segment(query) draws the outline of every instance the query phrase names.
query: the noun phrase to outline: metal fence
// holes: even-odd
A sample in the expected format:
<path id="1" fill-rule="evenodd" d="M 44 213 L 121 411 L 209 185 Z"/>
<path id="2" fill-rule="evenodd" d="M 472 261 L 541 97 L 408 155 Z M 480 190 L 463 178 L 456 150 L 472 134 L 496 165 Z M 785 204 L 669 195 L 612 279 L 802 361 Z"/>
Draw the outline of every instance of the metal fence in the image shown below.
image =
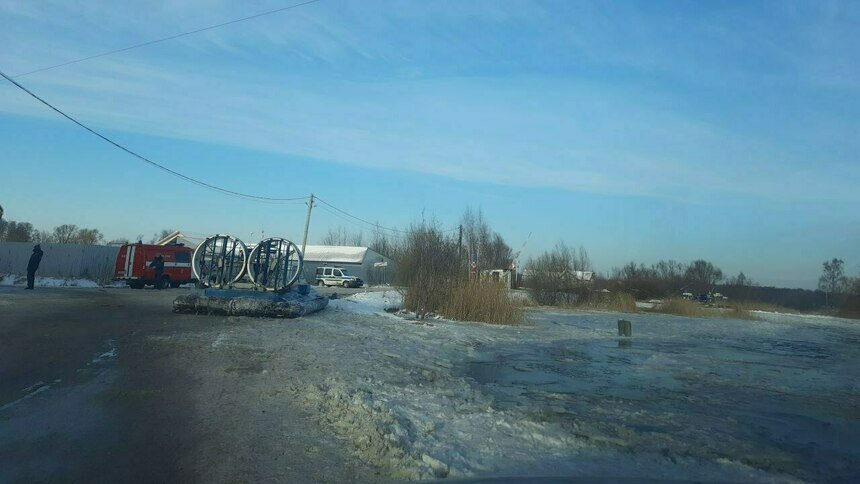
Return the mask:
<path id="1" fill-rule="evenodd" d="M 78 278 L 92 280 L 100 284 L 107 284 L 112 278 L 119 247 L 113 246 L 66 244 L 53 244 L 41 244 L 44 254 L 36 276 L 63 278 Z M 33 243 L 13 242 L 0 242 L 0 274 L 25 274 L 28 262 L 32 253 Z"/>

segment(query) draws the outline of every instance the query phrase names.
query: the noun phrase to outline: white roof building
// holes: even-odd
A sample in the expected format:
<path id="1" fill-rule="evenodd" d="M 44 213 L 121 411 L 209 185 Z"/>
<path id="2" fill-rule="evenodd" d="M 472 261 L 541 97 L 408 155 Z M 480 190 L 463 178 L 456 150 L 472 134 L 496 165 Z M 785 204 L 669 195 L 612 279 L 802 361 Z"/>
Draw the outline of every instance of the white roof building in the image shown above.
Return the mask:
<path id="1" fill-rule="evenodd" d="M 384 257 L 367 247 L 351 246 L 307 245 L 304 252 L 304 257 L 305 261 L 310 261 L 337 264 L 363 264 L 368 253 L 374 254 L 378 257 Z"/>
<path id="2" fill-rule="evenodd" d="M 181 244 L 187 247 L 195 248 L 205 240 L 205 237 L 187 235 L 180 231 L 176 231 L 155 242 L 155 245 Z"/>

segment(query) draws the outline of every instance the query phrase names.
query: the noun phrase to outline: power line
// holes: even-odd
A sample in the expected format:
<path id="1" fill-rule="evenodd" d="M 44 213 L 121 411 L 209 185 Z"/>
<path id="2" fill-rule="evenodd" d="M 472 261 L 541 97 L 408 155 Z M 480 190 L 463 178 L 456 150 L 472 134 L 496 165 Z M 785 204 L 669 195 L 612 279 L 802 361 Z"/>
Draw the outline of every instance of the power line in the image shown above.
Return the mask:
<path id="1" fill-rule="evenodd" d="M 183 180 L 213 191 L 223 194 L 257 202 L 296 204 L 303 204 L 307 197 L 295 197 L 283 198 L 258 196 L 235 191 L 204 182 L 171 169 L 148 158 L 116 142 L 72 117 L 25 87 L 0 70 L 0 75 L 12 84 L 65 118 L 104 141 L 151 166 Z M 314 198 L 337 212 L 367 225 L 375 229 L 382 229 L 399 234 L 408 234 L 414 231 L 393 228 L 374 223 L 345 211 L 318 197 Z M 455 227 L 442 232 L 447 233 L 459 229 Z"/>
<path id="2" fill-rule="evenodd" d="M 394 228 L 386 227 L 366 220 L 351 214 L 341 209 L 318 197 L 316 199 L 331 208 L 342 214 L 359 221 L 364 223 L 372 227 L 382 229 L 388 230 L 393 232 L 402 233 L 408 233 L 410 232 Z"/>
<path id="3" fill-rule="evenodd" d="M 290 202 L 305 200 L 305 197 L 280 198 L 272 197 L 265 197 L 247 194 L 231 190 L 210 184 L 178 172 L 156 162 L 116 142 L 84 124 L 51 104 L 28 89 L 1 71 L 0 75 L 8 81 L 57 113 L 94 135 L 100 138 L 104 141 L 146 163 L 176 177 L 203 187 L 220 193 L 250 200 L 273 203 Z"/>
<path id="4" fill-rule="evenodd" d="M 263 12 L 249 16 L 224 22 L 185 32 L 128 46 L 123 48 L 112 50 L 65 62 L 58 64 L 37 69 L 11 76 L 13 78 L 17 78 L 33 74 L 90 60 L 147 46 L 191 35 L 237 23 L 281 12 L 310 4 L 316 3 L 323 0 L 309 0 L 304 2 Z"/>
<path id="5" fill-rule="evenodd" d="M 368 228 L 367 227 L 358 222 L 320 204 L 319 208 L 325 211 L 333 216 L 350 224 L 360 230 L 364 230 Z M 408 236 L 408 231 L 407 233 L 391 233 L 390 237 L 401 238 Z M 376 229 L 377 228 L 381 229 L 384 227 L 378 227 L 375 223 L 372 228 Z M 314 198 L 318 200 L 318 196 Z"/>
<path id="6" fill-rule="evenodd" d="M 415 232 L 410 230 L 404 230 L 383 226 L 377 223 L 374 223 L 354 215 L 339 208 L 333 205 L 317 196 L 316 195 L 315 199 L 342 214 L 346 216 L 366 224 L 373 228 L 382 229 L 401 234 L 409 234 Z M 452 232 L 459 229 L 459 227 L 455 227 L 441 232 L 445 233 Z"/>

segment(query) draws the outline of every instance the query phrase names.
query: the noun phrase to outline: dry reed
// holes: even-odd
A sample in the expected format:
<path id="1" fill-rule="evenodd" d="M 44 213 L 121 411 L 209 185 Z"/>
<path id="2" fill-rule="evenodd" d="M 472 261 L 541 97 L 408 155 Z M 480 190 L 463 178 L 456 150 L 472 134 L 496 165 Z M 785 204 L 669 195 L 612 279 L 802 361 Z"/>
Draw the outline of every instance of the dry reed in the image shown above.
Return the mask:
<path id="1" fill-rule="evenodd" d="M 446 301 L 440 306 L 439 313 L 444 317 L 457 320 L 509 325 L 523 323 L 523 302 L 515 298 L 510 297 L 508 289 L 501 283 L 490 281 L 463 281 L 452 285 Z"/>

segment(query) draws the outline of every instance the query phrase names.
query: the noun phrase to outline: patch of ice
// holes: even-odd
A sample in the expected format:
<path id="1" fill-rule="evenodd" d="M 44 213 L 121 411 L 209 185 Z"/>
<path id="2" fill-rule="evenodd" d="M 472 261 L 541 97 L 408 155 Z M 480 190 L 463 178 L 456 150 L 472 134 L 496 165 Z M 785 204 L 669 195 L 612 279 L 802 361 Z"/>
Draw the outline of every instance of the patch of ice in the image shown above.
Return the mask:
<path id="1" fill-rule="evenodd" d="M 827 375 L 849 375 L 856 350 L 845 342 L 857 341 L 856 328 L 841 324 L 811 325 L 703 319 L 649 314 L 625 314 L 637 328 L 631 345 L 621 346 L 616 338 L 616 314 L 535 311 L 533 328 L 491 326 L 436 320 L 431 324 L 394 324 L 385 310 L 400 301 L 399 292 L 357 294 L 331 303 L 341 312 L 322 312 L 308 319 L 314 331 L 290 348 L 292 356 L 308 361 L 309 372 L 291 390 L 322 423 L 347 442 L 358 458 L 380 469 L 380 474 L 393 479 L 436 479 L 444 477 L 545 475 L 639 477 L 662 479 L 779 482 L 806 475 L 808 457 L 794 441 L 813 441 L 829 455 L 815 462 L 829 477 L 850 466 L 856 451 L 834 447 L 857 428 L 840 420 L 846 406 L 858 400 L 856 391 Z M 765 428 L 792 445 L 781 447 L 746 431 L 751 425 Z M 841 422 L 839 432 L 815 428 L 816 421 Z M 806 418 L 814 404 L 815 419 Z"/>

